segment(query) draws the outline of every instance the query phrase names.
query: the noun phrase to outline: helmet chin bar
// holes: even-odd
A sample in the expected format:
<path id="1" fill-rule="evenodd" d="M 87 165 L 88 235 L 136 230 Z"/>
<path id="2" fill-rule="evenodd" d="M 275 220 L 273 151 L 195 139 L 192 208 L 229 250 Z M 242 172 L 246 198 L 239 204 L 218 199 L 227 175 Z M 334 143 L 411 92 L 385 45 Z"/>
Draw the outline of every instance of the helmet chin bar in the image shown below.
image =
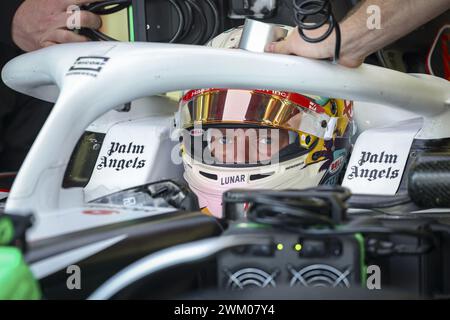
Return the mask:
<path id="1" fill-rule="evenodd" d="M 258 88 L 299 92 L 398 107 L 424 116 L 425 124 L 421 134 L 421 138 L 439 138 L 450 137 L 449 119 L 450 84 L 446 81 L 432 77 L 421 78 L 373 66 L 364 65 L 357 69 L 350 69 L 324 61 L 315 61 L 299 57 L 283 55 L 254 53 L 238 50 L 216 49 L 210 47 L 148 43 L 116 43 L 104 42 L 60 45 L 25 54 L 14 59 L 7 64 L 2 72 L 3 81 L 14 90 L 42 99 L 56 102 L 52 112 L 31 149 L 16 179 L 6 206 L 6 211 L 18 213 L 31 210 L 38 214 L 48 214 L 64 206 L 82 206 L 84 201 L 82 189 L 62 191 L 61 185 L 64 173 L 72 151 L 86 127 L 100 116 L 118 105 L 143 97 L 169 91 L 208 87 L 249 89 Z"/>
<path id="2" fill-rule="evenodd" d="M 185 170 L 184 177 L 187 182 L 198 198 L 200 207 L 207 207 L 212 214 L 217 217 L 222 217 L 222 194 L 228 190 L 236 188 L 277 190 L 293 188 L 300 186 L 307 188 L 317 186 L 325 173 L 325 171 L 319 172 L 319 168 L 323 165 L 323 161 L 318 162 L 305 167 L 306 155 L 289 160 L 268 165 L 242 168 L 236 167 L 221 167 L 204 164 L 189 157 L 188 155 L 184 154 L 183 159 L 185 163 Z M 251 179 L 255 176 L 266 176 L 261 179 Z M 295 168 L 304 168 L 301 170 L 295 170 Z"/>

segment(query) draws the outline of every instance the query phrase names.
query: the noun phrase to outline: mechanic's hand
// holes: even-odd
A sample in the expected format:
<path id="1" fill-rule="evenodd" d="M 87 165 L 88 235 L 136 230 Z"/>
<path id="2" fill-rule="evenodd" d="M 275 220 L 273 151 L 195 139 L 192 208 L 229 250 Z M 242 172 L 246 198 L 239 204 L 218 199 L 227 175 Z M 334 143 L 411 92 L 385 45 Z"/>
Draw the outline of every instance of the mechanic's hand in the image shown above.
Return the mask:
<path id="1" fill-rule="evenodd" d="M 68 18 L 73 14 L 67 11 L 70 6 L 75 5 L 80 6 L 84 4 L 96 2 L 102 0 L 25 0 L 16 12 L 12 25 L 12 36 L 13 40 L 18 47 L 25 51 L 32 51 L 55 44 L 63 43 L 89 41 L 87 37 L 79 35 L 72 31 L 67 29 Z M 80 11 L 80 27 L 96 29 L 100 28 L 101 24 L 101 20 L 99 16 L 87 11 Z M 0 0 L 1 1 L 9 1 L 7 0 Z"/>
<path id="2" fill-rule="evenodd" d="M 291 54 L 316 59 L 333 59 L 335 48 L 335 36 L 334 32 L 326 39 L 319 43 L 309 43 L 302 39 L 298 32 L 297 27 L 283 40 L 278 42 L 274 42 L 268 45 L 266 49 L 266 52 L 285 54 Z M 361 65 L 364 61 L 364 57 L 353 56 L 345 51 L 344 44 L 341 48 L 339 63 L 344 66 L 355 68 Z M 324 34 L 329 27 L 325 24 L 323 27 L 315 30 L 306 30 L 305 34 L 312 38 L 317 38 Z"/>

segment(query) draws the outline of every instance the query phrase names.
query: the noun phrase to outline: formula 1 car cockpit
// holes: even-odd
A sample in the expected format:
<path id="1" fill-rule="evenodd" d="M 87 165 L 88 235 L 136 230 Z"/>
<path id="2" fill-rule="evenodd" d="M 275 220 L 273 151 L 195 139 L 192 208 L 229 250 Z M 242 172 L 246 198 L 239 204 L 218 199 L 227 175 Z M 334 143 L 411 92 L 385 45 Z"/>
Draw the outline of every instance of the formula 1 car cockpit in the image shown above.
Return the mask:
<path id="1" fill-rule="evenodd" d="M 295 56 L 264 53 L 264 46 L 293 32 L 291 27 L 305 22 L 295 12 L 292 1 L 194 1 L 98 1 L 87 8 L 105 17 L 102 31 L 78 30 L 97 42 L 53 46 L 12 59 L 2 71 L 2 80 L 14 90 L 56 104 L 18 174 L 0 174 L 0 299 L 257 299 L 441 299 L 450 297 L 450 85 L 439 65 L 442 54 L 431 53 L 432 74 L 426 74 L 425 49 L 444 38 L 447 29 L 438 27 L 443 15 L 425 27 L 437 34 L 436 40 L 423 38 L 422 30 L 369 57 L 363 66 L 353 70 L 329 61 L 318 61 Z M 341 19 L 358 1 L 324 1 L 317 19 Z M 123 28 L 110 29 L 115 18 Z M 329 33 L 337 31 L 331 22 Z"/>

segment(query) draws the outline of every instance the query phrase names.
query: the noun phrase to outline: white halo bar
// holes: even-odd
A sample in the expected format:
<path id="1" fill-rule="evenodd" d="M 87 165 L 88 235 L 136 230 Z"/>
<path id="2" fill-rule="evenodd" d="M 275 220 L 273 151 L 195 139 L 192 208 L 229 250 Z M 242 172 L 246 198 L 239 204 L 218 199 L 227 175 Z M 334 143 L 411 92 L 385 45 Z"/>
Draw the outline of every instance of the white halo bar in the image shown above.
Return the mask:
<path id="1" fill-rule="evenodd" d="M 449 112 L 450 96 L 450 82 L 432 77 L 421 78 L 365 64 L 357 69 L 350 69 L 324 61 L 316 61 L 299 57 L 196 46 L 148 43 L 97 43 L 59 45 L 20 56 L 7 63 L 2 72 L 2 78 L 6 84 L 17 91 L 50 101 L 57 101 L 51 114 L 41 131 L 19 173 L 10 194 L 6 208 L 10 212 L 19 212 L 31 209 L 39 214 L 58 209 L 64 205 L 60 203 L 61 185 L 66 166 L 72 151 L 86 127 L 105 112 L 119 105 L 142 97 L 175 90 L 209 87 L 244 88 L 259 88 L 302 92 L 316 95 L 329 96 L 397 107 L 424 116 L 425 124 L 422 136 L 426 138 L 428 130 L 443 137 L 450 137 L 449 118 L 441 115 Z M 109 59 L 94 76 L 83 75 L 83 72 L 68 74 L 69 70 L 80 57 L 105 57 Z"/>

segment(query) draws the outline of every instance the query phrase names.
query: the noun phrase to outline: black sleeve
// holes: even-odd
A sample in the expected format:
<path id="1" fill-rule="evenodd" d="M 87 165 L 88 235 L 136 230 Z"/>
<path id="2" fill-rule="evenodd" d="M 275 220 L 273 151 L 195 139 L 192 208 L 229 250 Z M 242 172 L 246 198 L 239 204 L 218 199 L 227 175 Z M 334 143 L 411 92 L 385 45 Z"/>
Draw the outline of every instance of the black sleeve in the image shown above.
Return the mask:
<path id="1" fill-rule="evenodd" d="M 24 0 L 0 0 L 0 43 L 5 44 L 9 46 L 14 46 L 11 33 L 12 26 L 12 22 L 16 11 L 23 1 Z"/>

